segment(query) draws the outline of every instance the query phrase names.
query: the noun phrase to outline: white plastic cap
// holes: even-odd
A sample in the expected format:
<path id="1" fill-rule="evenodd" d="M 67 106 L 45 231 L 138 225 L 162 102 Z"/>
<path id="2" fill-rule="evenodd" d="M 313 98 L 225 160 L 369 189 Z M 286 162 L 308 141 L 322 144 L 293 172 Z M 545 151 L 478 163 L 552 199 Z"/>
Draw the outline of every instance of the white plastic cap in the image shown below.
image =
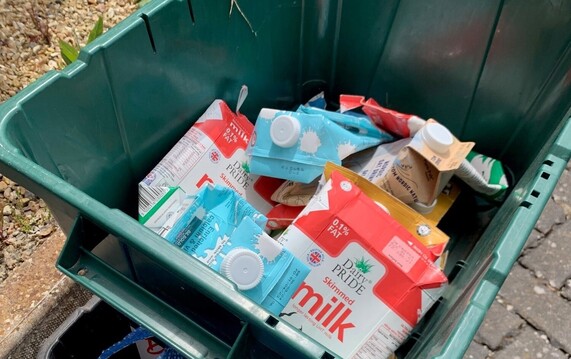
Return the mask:
<path id="1" fill-rule="evenodd" d="M 228 253 L 222 262 L 221 267 L 221 273 L 237 285 L 238 289 L 243 290 L 248 290 L 253 288 L 259 284 L 262 279 L 264 272 L 264 266 L 262 260 L 257 254 L 250 250 L 245 248 L 235 248 Z"/>
<path id="2" fill-rule="evenodd" d="M 442 125 L 437 123 L 428 123 L 420 130 L 421 136 L 425 143 L 434 151 L 440 153 L 444 153 L 448 151 L 449 147 L 453 144 L 454 138 L 450 131 Z"/>
<path id="3" fill-rule="evenodd" d="M 299 138 L 301 130 L 301 126 L 299 120 L 291 116 L 285 115 L 280 115 L 273 120 L 270 127 L 270 136 L 273 143 L 281 147 L 288 148 L 294 146 L 297 142 Z"/>

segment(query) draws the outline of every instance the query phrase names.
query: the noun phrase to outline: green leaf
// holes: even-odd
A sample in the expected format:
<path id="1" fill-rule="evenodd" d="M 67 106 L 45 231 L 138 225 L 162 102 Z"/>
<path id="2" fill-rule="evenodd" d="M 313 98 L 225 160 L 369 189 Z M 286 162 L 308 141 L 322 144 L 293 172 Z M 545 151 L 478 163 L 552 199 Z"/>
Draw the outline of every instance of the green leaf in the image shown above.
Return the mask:
<path id="1" fill-rule="evenodd" d="M 103 19 L 100 15 L 99 17 L 93 28 L 90 32 L 88 37 L 87 44 L 91 43 L 93 41 L 103 33 Z"/>
<path id="2" fill-rule="evenodd" d="M 79 51 L 70 44 L 68 42 L 61 40 L 59 40 L 59 44 L 61 55 L 66 64 L 68 65 L 77 59 L 79 55 Z"/>

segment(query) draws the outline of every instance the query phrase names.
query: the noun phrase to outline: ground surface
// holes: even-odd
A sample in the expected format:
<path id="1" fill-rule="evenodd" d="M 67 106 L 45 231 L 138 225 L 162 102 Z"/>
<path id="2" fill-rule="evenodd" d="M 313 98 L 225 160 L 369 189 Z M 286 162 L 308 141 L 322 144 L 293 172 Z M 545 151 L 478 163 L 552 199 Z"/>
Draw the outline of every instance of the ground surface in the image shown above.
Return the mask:
<path id="1" fill-rule="evenodd" d="M 61 69 L 64 65 L 58 45 L 58 40 L 64 40 L 71 44 L 84 46 L 90 32 L 99 16 L 103 16 L 105 29 L 109 28 L 138 8 L 133 0 L 100 1 L 94 0 L 0 0 L 0 103 L 4 101 L 49 70 Z M 3 229 L 0 241 L 0 282 L 7 278 L 9 272 L 28 259 L 35 250 L 57 227 L 43 201 L 30 192 L 8 179 L 0 175 L 0 209 L 3 215 Z"/>

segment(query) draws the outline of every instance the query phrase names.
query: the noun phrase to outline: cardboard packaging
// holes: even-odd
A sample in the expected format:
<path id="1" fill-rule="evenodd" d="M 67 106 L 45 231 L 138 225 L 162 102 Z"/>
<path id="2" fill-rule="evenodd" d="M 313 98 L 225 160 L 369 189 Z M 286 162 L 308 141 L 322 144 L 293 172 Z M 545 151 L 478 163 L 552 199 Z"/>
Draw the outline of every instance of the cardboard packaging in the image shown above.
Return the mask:
<path id="1" fill-rule="evenodd" d="M 328 348 L 332 352 L 345 358 L 386 358 L 401 344 L 428 309 L 437 301 L 447 284 L 447 279 L 440 269 L 431 261 L 429 251 L 421 243 L 374 201 L 364 194 L 358 186 L 338 172 L 333 171 L 329 180 L 325 183 L 296 220 L 277 240 L 311 268 L 311 272 L 295 293 L 282 314 L 282 318 Z"/>

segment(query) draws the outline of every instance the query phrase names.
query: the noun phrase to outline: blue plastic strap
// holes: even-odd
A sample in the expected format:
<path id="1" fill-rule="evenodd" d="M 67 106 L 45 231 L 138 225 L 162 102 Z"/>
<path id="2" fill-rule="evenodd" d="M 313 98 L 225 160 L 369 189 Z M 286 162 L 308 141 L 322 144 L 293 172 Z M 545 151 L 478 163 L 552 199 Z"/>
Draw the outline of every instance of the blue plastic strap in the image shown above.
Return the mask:
<path id="1" fill-rule="evenodd" d="M 169 347 L 167 348 L 166 348 L 164 352 L 160 355 L 159 359 L 186 359 L 185 357 L 180 354 L 175 350 Z"/>
<path id="2" fill-rule="evenodd" d="M 130 333 L 121 340 L 102 352 L 98 359 L 109 359 L 113 355 L 131 345 L 141 340 L 144 340 L 155 336 L 151 332 L 144 328 L 140 327 L 141 328 L 136 329 Z M 157 359 L 183 359 L 185 358 L 173 349 L 167 347 L 160 355 Z"/>

